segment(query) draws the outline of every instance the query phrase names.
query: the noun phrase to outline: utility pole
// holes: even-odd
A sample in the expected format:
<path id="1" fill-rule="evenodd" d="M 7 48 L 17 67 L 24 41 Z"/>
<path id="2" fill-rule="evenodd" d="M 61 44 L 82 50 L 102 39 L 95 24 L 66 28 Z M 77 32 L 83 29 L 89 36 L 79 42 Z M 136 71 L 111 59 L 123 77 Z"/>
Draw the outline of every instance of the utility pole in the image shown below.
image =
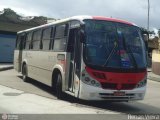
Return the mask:
<path id="1" fill-rule="evenodd" d="M 147 28 L 149 32 L 149 30 L 150 18 L 150 1 L 148 0 L 148 15 Z"/>

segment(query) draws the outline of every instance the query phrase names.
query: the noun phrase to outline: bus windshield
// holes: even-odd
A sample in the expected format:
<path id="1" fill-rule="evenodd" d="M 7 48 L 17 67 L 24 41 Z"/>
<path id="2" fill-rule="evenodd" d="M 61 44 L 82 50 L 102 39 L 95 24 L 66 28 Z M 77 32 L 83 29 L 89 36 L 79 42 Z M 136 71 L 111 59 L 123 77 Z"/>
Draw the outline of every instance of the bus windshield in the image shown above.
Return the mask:
<path id="1" fill-rule="evenodd" d="M 135 69 L 140 68 L 145 68 L 146 66 L 146 59 L 145 46 L 142 38 L 141 33 L 139 28 L 135 26 L 122 23 L 110 22 L 111 21 L 93 20 L 84 20 L 85 24 L 85 30 L 86 38 L 84 46 L 84 58 L 86 63 L 92 65 L 115 68 L 131 68 Z"/>

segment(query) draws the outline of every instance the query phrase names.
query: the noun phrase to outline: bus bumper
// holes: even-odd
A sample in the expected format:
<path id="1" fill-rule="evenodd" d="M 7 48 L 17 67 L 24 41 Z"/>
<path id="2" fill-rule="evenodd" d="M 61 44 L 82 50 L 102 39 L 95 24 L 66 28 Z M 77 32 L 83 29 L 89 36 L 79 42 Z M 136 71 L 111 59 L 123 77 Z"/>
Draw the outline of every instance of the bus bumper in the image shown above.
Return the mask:
<path id="1" fill-rule="evenodd" d="M 142 100 L 144 99 L 146 88 L 146 86 L 140 88 L 136 88 L 131 90 L 113 90 L 103 89 L 99 87 L 96 87 L 89 85 L 86 84 L 81 81 L 80 89 L 79 94 L 79 98 L 85 100 L 101 100 L 116 101 L 127 101 Z M 116 91 L 120 92 L 124 92 L 126 94 L 124 95 L 118 96 L 116 95 L 115 97 L 115 92 L 118 92 Z"/>

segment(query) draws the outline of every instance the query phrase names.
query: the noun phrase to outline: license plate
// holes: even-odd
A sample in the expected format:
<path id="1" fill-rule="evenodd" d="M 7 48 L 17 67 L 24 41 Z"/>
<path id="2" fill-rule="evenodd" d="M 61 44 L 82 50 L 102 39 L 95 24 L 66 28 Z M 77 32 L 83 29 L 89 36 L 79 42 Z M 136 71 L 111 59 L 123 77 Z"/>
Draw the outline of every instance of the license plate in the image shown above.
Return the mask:
<path id="1" fill-rule="evenodd" d="M 114 91 L 114 96 L 125 96 L 125 92 L 120 91 L 116 91 L 115 93 Z"/>

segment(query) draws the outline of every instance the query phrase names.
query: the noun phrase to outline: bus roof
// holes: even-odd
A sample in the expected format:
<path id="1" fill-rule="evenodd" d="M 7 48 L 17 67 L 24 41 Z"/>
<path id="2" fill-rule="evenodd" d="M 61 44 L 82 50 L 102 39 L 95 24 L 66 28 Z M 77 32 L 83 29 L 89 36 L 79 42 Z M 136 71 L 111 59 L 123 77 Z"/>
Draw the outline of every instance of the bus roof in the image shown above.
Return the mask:
<path id="1" fill-rule="evenodd" d="M 114 22 L 125 23 L 123 24 L 134 25 L 135 27 L 135 24 L 124 20 L 113 18 L 106 17 L 98 16 L 93 16 L 93 19 L 100 20 L 110 21 Z"/>
<path id="2" fill-rule="evenodd" d="M 24 30 L 18 32 L 18 34 L 21 33 L 29 31 L 35 30 L 39 28 L 47 27 L 48 26 L 57 24 L 62 23 L 73 20 L 78 20 L 82 22 L 83 22 L 84 19 L 89 19 L 100 20 L 109 21 L 122 23 L 130 25 L 137 26 L 135 24 L 124 20 L 113 18 L 106 17 L 100 16 L 92 16 L 85 15 L 81 16 L 75 16 L 68 18 L 63 19 L 55 21 L 51 23 L 46 24 L 39 26 Z"/>

